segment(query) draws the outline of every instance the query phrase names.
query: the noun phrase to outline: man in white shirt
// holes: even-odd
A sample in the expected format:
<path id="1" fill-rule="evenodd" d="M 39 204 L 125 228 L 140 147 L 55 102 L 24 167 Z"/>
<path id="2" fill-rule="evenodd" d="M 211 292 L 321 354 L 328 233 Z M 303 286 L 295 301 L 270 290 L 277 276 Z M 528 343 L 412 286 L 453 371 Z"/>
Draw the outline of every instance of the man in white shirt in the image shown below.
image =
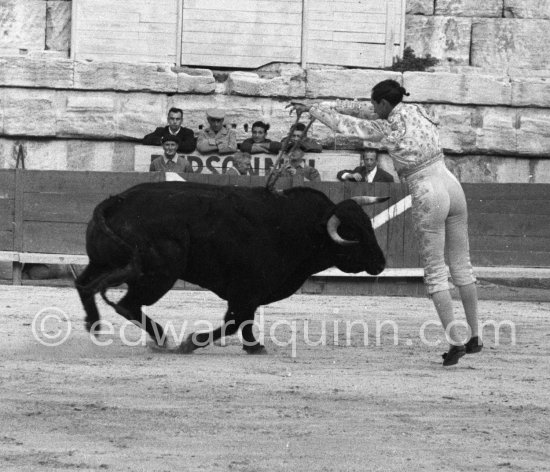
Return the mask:
<path id="1" fill-rule="evenodd" d="M 360 156 L 360 166 L 355 168 L 354 170 L 343 170 L 337 173 L 337 179 L 341 181 L 370 182 L 394 182 L 393 176 L 379 167 L 378 164 L 378 154 L 376 150 L 372 149 L 362 149 Z"/>

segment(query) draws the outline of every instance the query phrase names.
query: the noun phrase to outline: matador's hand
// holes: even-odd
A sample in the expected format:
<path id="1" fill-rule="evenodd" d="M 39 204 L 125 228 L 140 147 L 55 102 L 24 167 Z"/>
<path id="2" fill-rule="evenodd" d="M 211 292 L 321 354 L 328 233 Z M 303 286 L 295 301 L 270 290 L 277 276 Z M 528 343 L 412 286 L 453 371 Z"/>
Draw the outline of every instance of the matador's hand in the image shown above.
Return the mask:
<path id="1" fill-rule="evenodd" d="M 294 110 L 298 116 L 305 112 L 309 112 L 311 105 L 307 105 L 299 102 L 291 102 L 290 104 L 285 107 L 286 108 L 290 108 L 290 110 L 289 114 L 293 114 L 292 113 Z"/>

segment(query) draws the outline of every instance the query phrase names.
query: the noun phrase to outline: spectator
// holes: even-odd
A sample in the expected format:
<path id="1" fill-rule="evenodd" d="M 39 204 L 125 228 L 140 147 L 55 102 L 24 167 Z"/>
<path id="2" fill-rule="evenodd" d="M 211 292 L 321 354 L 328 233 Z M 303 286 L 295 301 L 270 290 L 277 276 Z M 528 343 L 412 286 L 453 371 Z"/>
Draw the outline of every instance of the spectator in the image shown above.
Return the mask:
<path id="1" fill-rule="evenodd" d="M 286 164 L 284 164 L 281 170 L 281 176 L 287 176 L 302 175 L 307 180 L 320 183 L 321 179 L 319 172 L 313 167 L 309 166 L 304 163 L 304 153 L 301 149 L 297 149 L 287 156 L 288 160 Z"/>
<path id="2" fill-rule="evenodd" d="M 370 182 L 394 182 L 393 176 L 382 169 L 378 167 L 378 154 L 376 150 L 372 149 L 362 149 L 360 156 L 360 166 L 355 168 L 354 170 L 343 170 L 337 173 L 337 179 L 341 181 Z"/>
<path id="3" fill-rule="evenodd" d="M 150 166 L 150 171 L 158 171 L 182 173 L 189 173 L 193 172 L 192 167 L 185 157 L 176 155 L 180 144 L 176 136 L 169 135 L 165 137 L 164 136 L 162 144 L 164 152 L 164 156 L 160 156 L 153 160 Z"/>
<path id="4" fill-rule="evenodd" d="M 251 172 L 251 158 L 250 154 L 246 152 L 242 152 L 238 151 L 233 157 L 233 166 L 228 168 L 224 174 L 231 175 L 249 175 Z"/>
<path id="5" fill-rule="evenodd" d="M 286 149 L 290 149 L 295 142 L 301 139 L 304 133 L 306 126 L 304 123 L 297 123 L 297 124 L 291 136 L 289 142 L 286 137 L 282 142 L 282 146 Z M 307 136 L 302 139 L 299 147 L 302 151 L 307 152 L 315 152 L 319 153 L 322 152 L 322 146 L 319 142 L 312 138 Z"/>
<path id="6" fill-rule="evenodd" d="M 197 140 L 197 150 L 203 154 L 215 152 L 221 154 L 227 154 L 234 153 L 238 150 L 237 143 L 236 132 L 231 129 L 227 129 L 224 125 L 225 114 L 223 110 L 215 109 L 209 109 L 206 113 L 209 127 L 199 133 Z"/>
<path id="7" fill-rule="evenodd" d="M 183 117 L 183 111 L 178 108 L 171 108 L 168 113 L 167 121 L 169 126 L 159 127 L 152 133 L 148 134 L 143 138 L 142 143 L 146 145 L 162 145 L 162 139 L 169 135 L 177 137 L 179 141 L 179 146 L 177 152 L 187 154 L 193 152 L 195 149 L 195 138 L 192 130 L 181 126 Z"/>
<path id="8" fill-rule="evenodd" d="M 277 141 L 272 141 L 266 138 L 267 132 L 271 126 L 261 121 L 257 121 L 252 126 L 252 137 L 243 141 L 240 146 L 241 151 L 252 154 L 261 153 L 265 153 L 278 154 L 281 148 L 281 143 Z"/>

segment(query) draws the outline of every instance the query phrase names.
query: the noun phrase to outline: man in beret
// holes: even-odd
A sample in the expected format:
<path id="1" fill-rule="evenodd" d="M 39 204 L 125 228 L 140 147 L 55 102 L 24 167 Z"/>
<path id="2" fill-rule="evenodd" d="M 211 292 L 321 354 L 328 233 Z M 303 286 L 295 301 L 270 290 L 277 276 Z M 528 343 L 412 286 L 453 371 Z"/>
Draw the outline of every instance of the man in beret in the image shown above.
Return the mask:
<path id="1" fill-rule="evenodd" d="M 299 175 L 304 176 L 304 179 L 315 182 L 320 182 L 321 180 L 320 174 L 317 169 L 304 163 L 304 151 L 298 148 L 291 153 L 285 155 L 285 160 L 286 162 L 281 169 L 281 177 Z"/>
<path id="2" fill-rule="evenodd" d="M 201 153 L 205 154 L 209 153 L 228 154 L 238 152 L 236 131 L 228 129 L 224 125 L 225 114 L 223 110 L 215 109 L 208 109 L 206 114 L 209 127 L 199 133 L 197 140 L 197 150 Z"/>
<path id="3" fill-rule="evenodd" d="M 234 154 L 233 159 L 233 166 L 228 168 L 225 172 L 225 174 L 230 175 L 250 175 L 251 171 L 251 155 L 247 152 L 243 152 L 239 151 Z"/>
<path id="4" fill-rule="evenodd" d="M 167 122 L 168 120 L 168 126 L 156 128 L 154 132 L 146 135 L 141 142 L 146 145 L 153 145 L 157 146 L 162 145 L 162 139 L 170 135 L 178 138 L 179 142 L 178 152 L 186 154 L 191 153 L 195 150 L 195 140 L 194 133 L 191 129 L 181 126 L 183 117 L 183 111 L 178 108 L 171 108 L 168 113 Z"/>
<path id="5" fill-rule="evenodd" d="M 162 138 L 162 146 L 165 154 L 156 158 L 151 162 L 150 171 L 157 171 L 181 173 L 189 173 L 193 172 L 192 167 L 185 157 L 179 156 L 177 154 L 179 144 L 179 140 L 172 134 Z"/>

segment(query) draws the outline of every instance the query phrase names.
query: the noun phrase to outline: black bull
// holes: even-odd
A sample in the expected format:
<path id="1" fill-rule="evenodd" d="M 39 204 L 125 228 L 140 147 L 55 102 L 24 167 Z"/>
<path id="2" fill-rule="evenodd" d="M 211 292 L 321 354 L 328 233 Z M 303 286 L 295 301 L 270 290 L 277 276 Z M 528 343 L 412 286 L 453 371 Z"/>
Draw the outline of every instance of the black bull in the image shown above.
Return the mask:
<path id="1" fill-rule="evenodd" d="M 75 283 L 86 313 L 86 328 L 94 333 L 100 318 L 94 295 L 98 293 L 121 315 L 142 328 L 156 341 L 165 339 L 162 327 L 141 312 L 141 306 L 154 304 L 180 279 L 209 289 L 229 303 L 222 327 L 210 332 L 201 332 L 189 335 L 179 348 L 180 352 L 190 352 L 225 335 L 232 335 L 241 327 L 244 349 L 250 353 L 262 351 L 264 347 L 254 338 L 252 326 L 257 307 L 289 297 L 313 274 L 334 266 L 345 272 L 354 273 L 365 271 L 375 276 L 385 268 L 385 258 L 377 242 L 370 220 L 356 200 L 346 200 L 336 205 L 324 194 L 311 188 L 299 187 L 274 193 L 262 187 L 239 187 L 180 182 L 139 184 L 118 195 L 108 198 L 97 206 L 87 229 L 86 246 L 90 263 Z M 127 283 L 128 291 L 116 304 L 106 297 L 106 289 Z M 375 197 L 358 197 L 362 205 L 387 199 Z"/>

